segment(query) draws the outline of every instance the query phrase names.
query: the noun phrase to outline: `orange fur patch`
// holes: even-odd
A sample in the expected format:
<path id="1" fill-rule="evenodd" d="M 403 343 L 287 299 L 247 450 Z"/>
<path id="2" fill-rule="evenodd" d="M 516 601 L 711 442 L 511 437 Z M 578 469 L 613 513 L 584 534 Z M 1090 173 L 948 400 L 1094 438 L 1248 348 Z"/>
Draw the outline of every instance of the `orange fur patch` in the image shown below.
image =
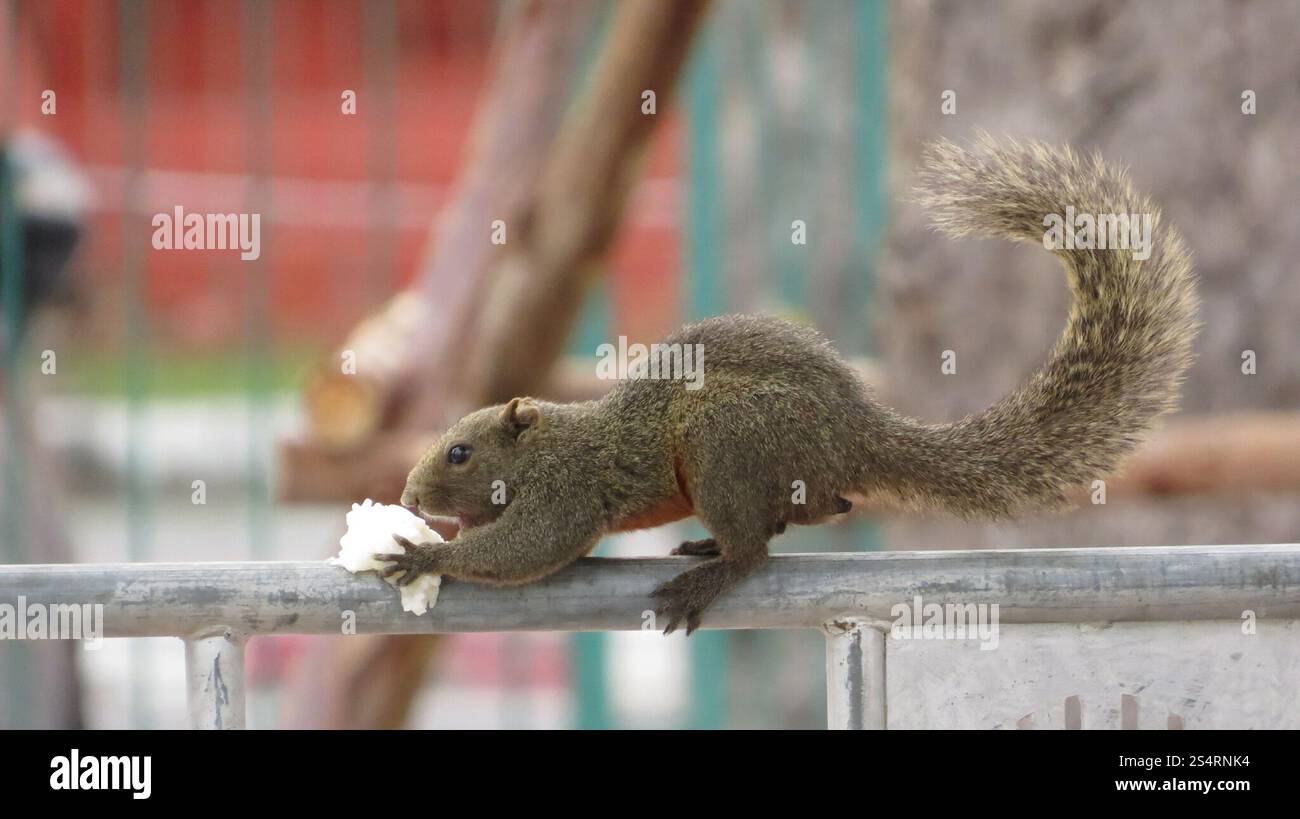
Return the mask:
<path id="1" fill-rule="evenodd" d="M 651 508 L 635 515 L 615 521 L 610 531 L 621 532 L 651 528 L 686 518 L 694 514 L 693 506 L 689 498 L 682 494 L 678 494 Z"/>

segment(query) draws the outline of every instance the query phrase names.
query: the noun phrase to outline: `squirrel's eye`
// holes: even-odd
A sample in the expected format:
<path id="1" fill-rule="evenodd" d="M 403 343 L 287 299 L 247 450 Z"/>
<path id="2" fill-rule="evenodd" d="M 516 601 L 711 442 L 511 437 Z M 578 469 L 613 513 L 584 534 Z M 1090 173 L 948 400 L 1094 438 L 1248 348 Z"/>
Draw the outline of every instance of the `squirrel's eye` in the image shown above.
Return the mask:
<path id="1" fill-rule="evenodd" d="M 463 464 L 470 458 L 471 448 L 465 445 L 457 444 L 448 451 L 448 462 L 455 465 Z"/>

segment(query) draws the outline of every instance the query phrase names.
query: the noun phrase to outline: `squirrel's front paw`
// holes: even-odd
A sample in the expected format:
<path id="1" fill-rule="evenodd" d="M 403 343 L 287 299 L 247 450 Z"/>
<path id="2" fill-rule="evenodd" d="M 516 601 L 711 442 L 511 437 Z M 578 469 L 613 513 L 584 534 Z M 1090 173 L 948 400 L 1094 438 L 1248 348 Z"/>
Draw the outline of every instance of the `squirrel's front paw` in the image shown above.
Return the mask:
<path id="1" fill-rule="evenodd" d="M 403 572 L 397 584 L 403 586 L 410 584 L 417 578 L 425 574 L 441 574 L 441 550 L 438 543 L 416 544 L 399 535 L 394 535 L 394 540 L 405 549 L 403 554 L 389 553 L 377 553 L 372 556 L 376 561 L 391 564 L 380 570 L 381 577 L 388 578 Z"/>

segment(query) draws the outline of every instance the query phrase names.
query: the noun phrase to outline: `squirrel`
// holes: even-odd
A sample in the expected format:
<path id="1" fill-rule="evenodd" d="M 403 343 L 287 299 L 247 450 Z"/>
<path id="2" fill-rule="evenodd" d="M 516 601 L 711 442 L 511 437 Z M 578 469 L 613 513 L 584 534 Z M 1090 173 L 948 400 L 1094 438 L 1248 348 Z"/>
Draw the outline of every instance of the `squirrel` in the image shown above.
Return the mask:
<path id="1" fill-rule="evenodd" d="M 766 561 L 769 541 L 789 524 L 811 524 L 850 511 L 850 496 L 972 517 L 997 519 L 1065 504 L 1067 491 L 1105 475 L 1136 446 L 1155 418 L 1174 407 L 1198 327 L 1195 282 L 1184 241 L 1147 197 L 1135 191 L 1124 172 L 1093 156 L 1031 142 L 996 142 L 984 134 L 968 149 L 943 140 L 926 148 L 918 197 L 938 229 L 955 236 L 981 234 L 1044 245 L 1048 219 L 1072 205 L 1076 213 L 1150 215 L 1152 241 L 1146 258 L 1124 249 L 1054 249 L 1066 268 L 1073 301 L 1065 329 L 1045 364 L 1015 390 L 982 412 L 949 424 L 923 424 L 883 406 L 819 332 L 771 317 L 724 315 L 687 325 L 667 339 L 667 344 L 702 345 L 708 359 L 704 388 L 691 390 L 680 380 L 624 379 L 600 400 L 560 405 L 522 397 L 471 413 L 451 427 L 411 470 L 400 502 L 422 515 L 458 516 L 462 529 L 453 541 L 419 545 L 397 537 L 406 553 L 376 555 L 386 575 L 405 583 L 427 572 L 493 585 L 522 584 L 544 577 L 591 551 L 603 535 L 697 516 L 713 537 L 684 543 L 671 553 L 708 557 L 651 592 L 669 634 L 683 624 L 689 635 L 711 603 Z M 795 481 L 803 481 L 803 503 L 793 502 Z"/>

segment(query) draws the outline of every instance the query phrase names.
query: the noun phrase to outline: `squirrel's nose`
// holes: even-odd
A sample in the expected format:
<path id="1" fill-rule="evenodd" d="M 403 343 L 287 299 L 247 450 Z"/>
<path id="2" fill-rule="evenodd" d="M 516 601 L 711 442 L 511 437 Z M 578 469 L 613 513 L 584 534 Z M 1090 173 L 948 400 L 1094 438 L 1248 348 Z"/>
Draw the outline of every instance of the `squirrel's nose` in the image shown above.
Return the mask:
<path id="1" fill-rule="evenodd" d="M 401 505 L 410 509 L 415 509 L 418 505 L 418 499 L 417 495 L 413 489 L 407 486 L 402 493 L 400 501 Z"/>

